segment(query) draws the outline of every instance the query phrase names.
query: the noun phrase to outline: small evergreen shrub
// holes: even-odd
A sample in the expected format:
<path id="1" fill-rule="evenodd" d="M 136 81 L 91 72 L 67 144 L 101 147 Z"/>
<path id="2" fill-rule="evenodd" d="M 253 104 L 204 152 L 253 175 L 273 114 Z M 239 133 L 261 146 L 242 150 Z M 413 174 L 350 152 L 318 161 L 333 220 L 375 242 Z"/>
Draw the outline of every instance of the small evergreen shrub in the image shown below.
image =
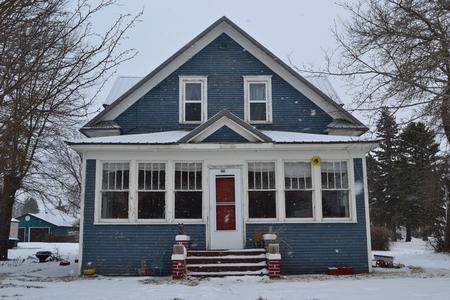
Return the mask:
<path id="1" fill-rule="evenodd" d="M 372 250 L 386 251 L 390 250 L 390 245 L 391 231 L 384 227 L 378 226 L 373 226 L 375 227 L 371 227 L 371 242 Z"/>

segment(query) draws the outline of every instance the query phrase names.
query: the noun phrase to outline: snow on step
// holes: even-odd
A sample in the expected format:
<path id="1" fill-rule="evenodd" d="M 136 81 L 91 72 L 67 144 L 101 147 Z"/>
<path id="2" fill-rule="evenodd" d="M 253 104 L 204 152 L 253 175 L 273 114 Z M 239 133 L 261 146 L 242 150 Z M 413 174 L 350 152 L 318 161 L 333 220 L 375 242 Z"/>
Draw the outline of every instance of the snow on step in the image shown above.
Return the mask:
<path id="1" fill-rule="evenodd" d="M 266 266 L 266 262 L 264 260 L 263 262 L 251 263 L 226 263 L 206 264 L 189 264 L 185 265 L 189 268 L 190 267 L 203 267 L 207 268 L 214 267 L 253 267 L 260 266 L 264 267 Z"/>
<path id="2" fill-rule="evenodd" d="M 188 275 L 191 276 L 198 276 L 213 277 L 234 276 L 256 275 L 267 275 L 269 271 L 265 268 L 260 270 L 254 271 L 232 271 L 212 272 L 189 272 Z"/>
<path id="3" fill-rule="evenodd" d="M 191 260 L 214 259 L 251 259 L 266 258 L 266 256 L 263 252 L 262 254 L 254 255 L 244 255 L 246 256 L 240 255 L 236 255 L 216 256 L 189 256 L 188 259 L 189 260 L 193 259 Z"/>

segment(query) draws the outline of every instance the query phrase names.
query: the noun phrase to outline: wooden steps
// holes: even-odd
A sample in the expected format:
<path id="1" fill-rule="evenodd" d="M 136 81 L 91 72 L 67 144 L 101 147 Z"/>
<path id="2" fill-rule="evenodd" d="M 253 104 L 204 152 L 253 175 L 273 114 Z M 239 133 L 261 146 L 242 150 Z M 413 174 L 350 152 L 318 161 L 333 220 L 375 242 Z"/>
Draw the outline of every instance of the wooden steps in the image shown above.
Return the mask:
<path id="1" fill-rule="evenodd" d="M 264 275 L 268 274 L 266 266 L 267 265 L 265 249 L 245 249 L 243 250 L 190 250 L 187 252 L 186 267 L 188 276 L 205 277 L 243 276 L 246 275 Z"/>

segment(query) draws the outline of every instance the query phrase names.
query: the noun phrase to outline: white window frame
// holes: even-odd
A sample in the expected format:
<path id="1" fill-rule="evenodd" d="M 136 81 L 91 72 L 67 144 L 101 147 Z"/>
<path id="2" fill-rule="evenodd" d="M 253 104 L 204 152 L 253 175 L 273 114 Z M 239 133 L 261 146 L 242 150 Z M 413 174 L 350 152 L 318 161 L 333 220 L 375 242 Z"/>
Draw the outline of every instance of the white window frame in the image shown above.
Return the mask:
<path id="1" fill-rule="evenodd" d="M 318 168 L 317 176 L 319 179 L 318 183 L 315 188 L 320 196 L 320 203 L 319 207 L 317 211 L 318 219 L 324 223 L 328 222 L 335 223 L 343 222 L 344 223 L 357 223 L 356 212 L 356 198 L 354 192 L 354 183 L 353 160 L 345 159 L 325 159 L 327 160 L 322 160 L 321 164 Z M 349 212 L 349 217 L 337 217 L 329 218 L 323 217 L 322 198 L 322 190 L 348 190 Z M 321 166 L 325 162 L 346 162 L 347 167 L 347 171 L 348 189 L 322 189 L 321 170 Z"/>
<path id="2" fill-rule="evenodd" d="M 282 160 L 282 174 L 283 184 L 284 206 L 284 210 L 283 214 L 284 216 L 283 220 L 289 222 L 297 222 L 312 221 L 316 220 L 317 209 L 316 198 L 318 193 L 316 188 L 317 186 L 317 179 L 315 173 L 314 167 L 309 160 Z M 312 217 L 303 217 L 305 218 L 298 217 L 292 218 L 286 216 L 286 197 L 285 195 L 286 191 L 312 191 Z M 285 182 L 285 166 L 289 163 L 309 163 L 311 166 L 311 189 L 286 189 Z"/>
<path id="3" fill-rule="evenodd" d="M 167 190 L 168 184 L 168 165 L 167 161 L 155 161 L 137 160 L 136 163 L 136 186 L 135 195 L 136 203 L 134 208 L 135 212 L 136 220 L 137 223 L 158 223 L 165 222 L 169 220 L 168 211 L 168 188 Z M 139 192 L 164 192 L 164 201 L 165 205 L 164 218 L 154 219 L 147 219 L 139 218 Z M 165 169 L 165 183 L 164 190 L 153 190 L 139 189 L 139 163 L 148 164 L 163 164 Z"/>
<path id="4" fill-rule="evenodd" d="M 272 84 L 271 80 L 272 76 L 270 75 L 254 75 L 250 76 L 243 76 L 244 84 L 244 120 L 252 124 L 268 124 L 272 123 Z M 266 103 L 266 120 L 251 120 L 250 103 Z M 265 84 L 266 90 L 266 100 L 250 100 L 250 84 L 254 83 Z"/>
<path id="5" fill-rule="evenodd" d="M 207 120 L 207 76 L 196 76 L 180 75 L 179 78 L 179 123 L 184 124 L 201 124 Z M 201 121 L 186 121 L 185 115 L 185 111 L 186 103 L 201 103 Z M 200 83 L 202 87 L 201 88 L 201 93 L 202 97 L 201 101 L 194 101 L 185 99 L 185 88 L 187 83 Z"/>
<path id="6" fill-rule="evenodd" d="M 131 160 L 98 160 L 97 171 L 98 176 L 96 176 L 97 181 L 96 186 L 98 187 L 96 192 L 95 209 L 95 223 L 129 223 L 133 216 L 133 206 L 132 199 L 135 197 L 132 197 L 133 185 L 132 187 L 133 178 L 132 180 L 133 165 Z M 102 184 L 103 180 L 103 167 L 104 163 L 129 163 L 129 175 L 128 190 L 118 190 L 116 191 L 128 192 L 128 218 L 119 219 L 113 218 L 102 218 L 101 214 L 102 206 L 102 192 L 104 192 Z"/>
<path id="7" fill-rule="evenodd" d="M 203 221 L 205 218 L 205 179 L 205 165 L 203 161 L 195 160 L 189 160 L 181 161 L 173 160 L 172 176 L 171 174 L 173 180 L 172 187 L 173 211 L 173 220 L 177 223 L 197 223 Z M 176 210 L 176 195 L 175 197 L 176 192 L 201 192 L 202 194 L 201 204 L 202 212 L 202 217 L 197 219 L 191 218 L 188 219 L 184 218 L 176 218 L 175 212 Z M 201 163 L 201 173 L 202 177 L 201 184 L 202 189 L 196 189 L 192 190 L 186 189 L 176 189 L 175 183 L 176 169 L 176 163 Z"/>
<path id="8" fill-rule="evenodd" d="M 245 189 L 246 193 L 245 197 L 246 201 L 245 207 L 246 215 L 246 219 L 249 223 L 254 222 L 272 222 L 276 221 L 280 219 L 279 204 L 278 202 L 279 198 L 278 175 L 279 177 L 278 170 L 278 165 L 276 160 L 252 160 L 250 161 L 246 161 L 245 173 Z M 275 192 L 275 218 L 250 218 L 250 201 L 249 192 L 252 191 L 270 191 Z M 274 189 L 250 189 L 249 186 L 249 175 L 248 177 L 249 169 L 249 163 L 274 163 Z"/>

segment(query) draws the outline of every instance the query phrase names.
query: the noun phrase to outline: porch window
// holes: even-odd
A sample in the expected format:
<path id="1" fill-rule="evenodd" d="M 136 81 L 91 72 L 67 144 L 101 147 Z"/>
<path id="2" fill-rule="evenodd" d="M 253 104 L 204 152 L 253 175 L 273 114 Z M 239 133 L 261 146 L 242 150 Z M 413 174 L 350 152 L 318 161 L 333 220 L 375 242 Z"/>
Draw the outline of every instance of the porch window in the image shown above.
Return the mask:
<path id="1" fill-rule="evenodd" d="M 164 163 L 138 163 L 138 219 L 165 219 L 165 178 L 166 172 Z"/>
<path id="2" fill-rule="evenodd" d="M 202 219 L 202 163 L 198 162 L 187 162 L 185 163 L 175 163 L 175 219 Z"/>
<path id="3" fill-rule="evenodd" d="M 206 120 L 207 112 L 206 98 L 207 96 L 207 77 L 203 76 L 180 76 L 180 123 L 200 123 Z"/>
<path id="4" fill-rule="evenodd" d="M 331 162 L 322 162 L 321 165 L 322 199 L 322 210 L 323 218 L 350 218 L 349 187 L 349 183 L 347 161 L 333 161 Z"/>
<path id="5" fill-rule="evenodd" d="M 285 192 L 285 202 L 286 218 L 313 218 L 313 194 L 312 181 L 311 164 L 308 162 L 287 162 L 284 164 Z"/>
<path id="6" fill-rule="evenodd" d="M 104 162 L 102 165 L 102 178 L 101 201 L 101 219 L 128 219 L 129 179 L 129 163 L 125 162 L 121 163 L 117 162 L 112 163 L 110 162 Z"/>
<path id="7" fill-rule="evenodd" d="M 249 218 L 276 218 L 276 197 L 275 174 L 275 162 L 252 162 L 248 164 L 248 186 Z"/>
<path id="8" fill-rule="evenodd" d="M 271 76 L 244 76 L 244 82 L 245 104 L 246 111 L 245 116 L 246 121 L 253 123 L 270 123 L 272 118 L 271 115 L 272 100 L 271 91 Z"/>

